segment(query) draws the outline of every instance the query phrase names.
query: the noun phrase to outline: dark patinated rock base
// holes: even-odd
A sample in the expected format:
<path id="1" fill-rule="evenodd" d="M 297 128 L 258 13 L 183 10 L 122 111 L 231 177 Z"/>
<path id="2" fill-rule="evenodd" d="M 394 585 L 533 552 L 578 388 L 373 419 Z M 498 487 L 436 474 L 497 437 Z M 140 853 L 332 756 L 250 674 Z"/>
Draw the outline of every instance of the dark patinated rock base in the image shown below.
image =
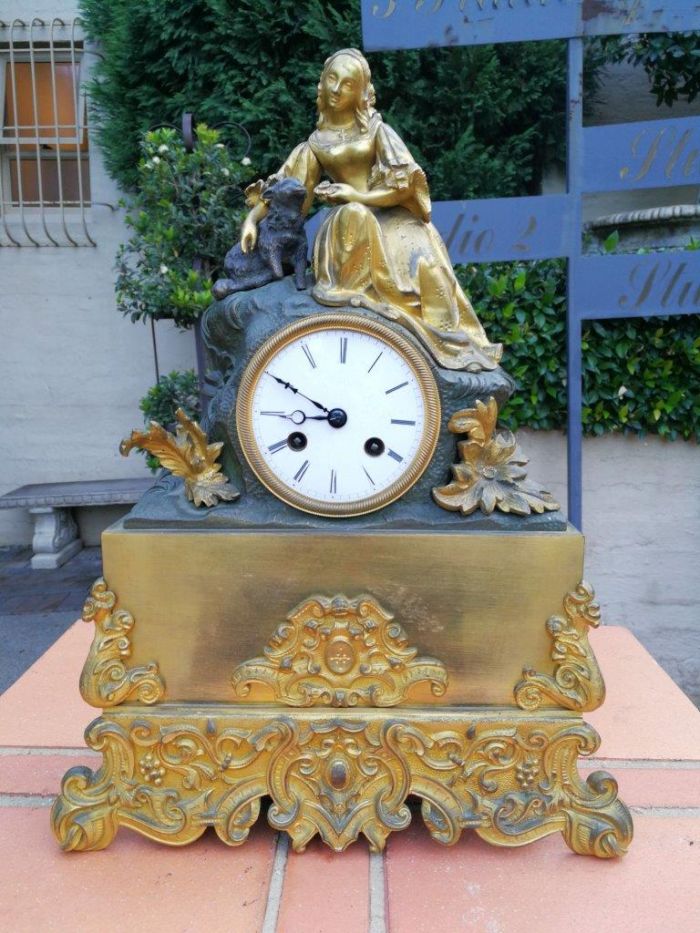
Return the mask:
<path id="1" fill-rule="evenodd" d="M 515 389 L 514 381 L 502 368 L 474 373 L 442 369 L 430 361 L 440 395 L 442 414 L 441 432 L 435 454 L 426 472 L 400 500 L 378 511 L 352 520 L 312 516 L 286 505 L 266 490 L 251 471 L 239 446 L 235 415 L 237 390 L 245 365 L 261 344 L 283 327 L 304 317 L 342 312 L 379 321 L 423 349 L 402 327 L 368 310 L 350 307 L 328 309 L 318 304 L 307 291 L 298 291 L 291 276 L 263 287 L 231 295 L 209 307 L 202 321 L 202 332 L 208 354 L 212 395 L 204 425 L 210 440 L 224 442 L 221 460 L 224 472 L 241 491 L 241 498 L 234 503 L 222 503 L 208 510 L 195 508 L 183 495 L 181 481 L 167 475 L 145 495 L 125 520 L 126 527 L 277 528 L 432 528 L 565 531 L 567 523 L 560 512 L 520 517 L 502 513 L 463 515 L 446 511 L 432 502 L 432 488 L 449 482 L 458 439 L 447 430 L 447 423 L 453 413 L 494 397 L 501 408 Z"/>
<path id="2" fill-rule="evenodd" d="M 478 512 L 468 516 L 443 510 L 429 498 L 425 502 L 407 504 L 403 499 L 376 512 L 354 518 L 333 518 L 311 515 L 288 506 L 271 495 L 257 497 L 247 496 L 234 503 L 222 503 L 211 509 L 197 508 L 185 498 L 182 480 L 168 474 L 158 481 L 140 500 L 124 520 L 125 528 L 202 529 L 220 530 L 231 529 L 326 529 L 330 531 L 390 530 L 400 529 L 453 531 L 457 533 L 467 531 L 566 531 L 566 520 L 560 511 L 518 516 L 496 512 L 488 515 Z"/>

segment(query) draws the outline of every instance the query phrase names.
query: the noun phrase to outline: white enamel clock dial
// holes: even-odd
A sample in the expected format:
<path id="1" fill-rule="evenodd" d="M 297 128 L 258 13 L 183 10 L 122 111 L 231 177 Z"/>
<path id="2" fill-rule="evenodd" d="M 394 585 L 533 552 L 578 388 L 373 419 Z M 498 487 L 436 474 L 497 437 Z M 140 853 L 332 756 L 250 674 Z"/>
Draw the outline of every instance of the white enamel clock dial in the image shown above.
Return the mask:
<path id="1" fill-rule="evenodd" d="M 437 443 L 440 421 L 439 398 L 434 378 L 424 356 L 409 342 L 381 323 L 341 312 L 305 318 L 281 330 L 257 351 L 244 372 L 238 394 L 237 419 L 240 443 L 246 458 L 261 482 L 283 501 L 310 513 L 341 517 L 371 512 L 395 500 L 415 483 L 429 463 Z"/>

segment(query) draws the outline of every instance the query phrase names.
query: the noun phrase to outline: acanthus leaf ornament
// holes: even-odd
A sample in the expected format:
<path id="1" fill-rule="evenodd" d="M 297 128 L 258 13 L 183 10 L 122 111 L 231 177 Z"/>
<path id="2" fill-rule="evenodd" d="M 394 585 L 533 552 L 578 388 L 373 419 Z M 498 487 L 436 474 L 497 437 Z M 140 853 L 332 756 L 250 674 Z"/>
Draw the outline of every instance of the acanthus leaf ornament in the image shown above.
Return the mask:
<path id="1" fill-rule="evenodd" d="M 475 408 L 461 410 L 452 415 L 447 427 L 455 435 L 467 435 L 468 439 L 457 443 L 460 461 L 452 466 L 453 481 L 447 485 L 433 488 L 433 499 L 444 509 L 470 515 L 478 509 L 488 515 L 496 509 L 517 515 L 526 515 L 559 510 L 559 505 L 548 492 L 527 481 L 525 467 L 528 461 L 519 450 L 514 435 L 506 429 L 496 429 L 498 409 L 496 400 L 491 396 L 486 404 L 477 400 Z"/>
<path id="2" fill-rule="evenodd" d="M 144 449 L 158 458 L 162 467 L 171 471 L 174 475 L 183 477 L 186 496 L 194 505 L 211 507 L 221 500 L 235 500 L 241 494 L 229 481 L 226 475 L 221 472 L 221 465 L 217 461 L 223 446 L 223 442 L 209 443 L 205 433 L 196 421 L 189 418 L 182 409 L 177 409 L 176 416 L 178 424 L 175 436 L 155 421 L 151 421 L 147 431 L 132 431 L 130 437 L 122 440 L 119 448 L 122 455 L 127 456 L 134 447 Z"/>
<path id="3" fill-rule="evenodd" d="M 583 581 L 563 599 L 564 616 L 552 616 L 547 623 L 547 629 L 552 638 L 552 659 L 554 663 L 553 675 L 540 673 L 528 668 L 523 669 L 523 679 L 514 687 L 514 694 L 517 705 L 522 709 L 534 710 L 548 703 L 576 711 L 589 711 L 597 708 L 603 703 L 605 696 L 605 686 L 597 661 L 588 641 L 588 628 L 600 625 L 600 608 L 594 601 L 594 592 L 591 586 Z"/>
<path id="4" fill-rule="evenodd" d="M 156 703 L 164 698 L 165 686 L 156 661 L 143 666 L 128 667 L 126 661 L 131 653 L 130 633 L 134 625 L 134 618 L 127 610 L 117 608 L 117 596 L 109 589 L 103 577 L 97 579 L 83 608 L 82 621 L 95 623 L 95 635 L 80 677 L 80 691 L 85 702 L 97 707 L 104 708 L 120 704 L 127 700 L 136 700 L 148 705 Z"/>
<path id="5" fill-rule="evenodd" d="M 412 689 L 419 685 L 428 686 L 433 696 L 444 695 L 447 684 L 447 671 L 443 663 L 432 657 L 417 657 L 417 649 L 409 645 L 404 629 L 370 596 L 365 595 L 356 598 L 312 596 L 290 613 L 286 622 L 280 625 L 264 649 L 264 656 L 245 661 L 236 668 L 231 677 L 235 695 L 252 703 L 272 699 L 287 705 L 301 707 L 323 705 L 337 707 L 371 706 L 386 707 L 398 705 L 405 700 Z"/>

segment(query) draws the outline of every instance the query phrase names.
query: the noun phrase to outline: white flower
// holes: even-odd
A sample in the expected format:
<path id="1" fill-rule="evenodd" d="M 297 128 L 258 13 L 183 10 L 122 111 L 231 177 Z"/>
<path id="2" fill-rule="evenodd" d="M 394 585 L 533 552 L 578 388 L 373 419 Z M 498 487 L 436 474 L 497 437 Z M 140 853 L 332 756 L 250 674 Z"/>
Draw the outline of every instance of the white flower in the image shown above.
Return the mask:
<path id="1" fill-rule="evenodd" d="M 156 165 L 160 163 L 161 159 L 157 156 L 153 156 L 152 161 L 151 159 L 152 164 Z"/>
<path id="2" fill-rule="evenodd" d="M 241 163 L 242 165 L 247 166 L 251 164 L 251 159 L 247 156 L 246 156 L 242 158 Z"/>
<path id="3" fill-rule="evenodd" d="M 144 168 L 149 170 L 153 168 L 153 166 L 150 162 L 146 162 L 144 165 Z"/>
<path id="4" fill-rule="evenodd" d="M 224 149 L 225 147 L 225 145 L 221 143 L 215 145 L 215 148 L 220 149 Z"/>
<path id="5" fill-rule="evenodd" d="M 222 174 L 227 177 L 230 175 L 230 172 L 226 167 L 222 168 Z"/>
<path id="6" fill-rule="evenodd" d="M 621 399 L 628 393 L 628 389 L 623 385 L 621 385 L 618 390 L 617 393 L 618 398 Z"/>
<path id="7" fill-rule="evenodd" d="M 158 152 L 162 154 L 169 151 L 169 149 L 167 145 L 163 144 L 159 146 L 158 151 Z"/>
<path id="8" fill-rule="evenodd" d="M 159 270 L 161 275 L 166 275 L 169 271 L 169 269 L 165 264 L 161 264 Z"/>

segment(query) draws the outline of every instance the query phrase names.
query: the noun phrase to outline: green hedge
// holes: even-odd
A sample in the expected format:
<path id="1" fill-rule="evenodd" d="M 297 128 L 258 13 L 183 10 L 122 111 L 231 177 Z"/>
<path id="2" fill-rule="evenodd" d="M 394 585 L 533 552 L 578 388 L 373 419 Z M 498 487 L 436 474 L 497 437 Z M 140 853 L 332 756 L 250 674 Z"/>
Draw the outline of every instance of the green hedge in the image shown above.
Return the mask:
<path id="1" fill-rule="evenodd" d="M 126 187 L 135 185 L 141 133 L 166 121 L 178 126 L 183 110 L 191 110 L 210 127 L 229 120 L 244 125 L 254 141 L 250 156 L 263 175 L 276 170 L 289 151 L 314 128 L 316 90 L 322 63 L 336 48 L 361 45 L 359 0 L 169 0 L 83 0 L 82 9 L 89 35 L 101 43 L 103 55 L 98 61 L 90 95 L 96 111 L 98 136 L 110 173 Z M 434 199 L 520 195 L 538 191 L 546 156 L 556 160 L 564 151 L 566 62 L 565 43 L 559 41 L 369 54 L 380 111 L 408 143 L 430 178 Z M 235 152 L 243 137 L 225 126 Z"/>
<path id="2" fill-rule="evenodd" d="M 582 339 L 584 382 L 583 405 L 584 432 L 596 435 L 616 431 L 658 434 L 673 440 L 679 437 L 698 440 L 700 436 L 700 315 L 687 315 L 662 318 L 592 321 L 583 326 Z M 501 263 L 456 267 L 457 274 L 473 302 L 491 340 L 505 343 L 503 366 L 518 382 L 519 390 L 504 409 L 502 421 L 513 429 L 523 426 L 539 429 L 564 429 L 566 422 L 566 265 L 564 259 L 524 263 Z"/>
<path id="3" fill-rule="evenodd" d="M 102 54 L 96 62 L 91 98 L 96 109 L 98 134 L 110 173 L 126 187 L 134 184 L 140 134 L 166 121 L 179 125 L 183 110 L 192 110 L 211 127 L 223 121 L 243 124 L 254 140 L 253 160 L 267 173 L 274 171 L 293 146 L 309 134 L 314 121 L 316 89 L 322 60 L 336 49 L 361 45 L 359 0 L 81 0 L 81 10 L 89 37 L 102 43 Z M 563 157 L 565 132 L 566 66 L 565 41 L 549 41 L 376 53 L 368 55 L 378 93 L 378 107 L 409 144 L 430 177 L 434 199 L 521 195 L 538 192 L 544 164 Z M 677 99 L 692 101 L 700 88 L 700 60 L 695 32 L 603 38 L 586 42 L 585 102 L 594 98 L 604 62 L 628 60 L 645 67 L 658 103 L 670 105 Z M 242 142 L 233 130 L 230 139 Z"/>

